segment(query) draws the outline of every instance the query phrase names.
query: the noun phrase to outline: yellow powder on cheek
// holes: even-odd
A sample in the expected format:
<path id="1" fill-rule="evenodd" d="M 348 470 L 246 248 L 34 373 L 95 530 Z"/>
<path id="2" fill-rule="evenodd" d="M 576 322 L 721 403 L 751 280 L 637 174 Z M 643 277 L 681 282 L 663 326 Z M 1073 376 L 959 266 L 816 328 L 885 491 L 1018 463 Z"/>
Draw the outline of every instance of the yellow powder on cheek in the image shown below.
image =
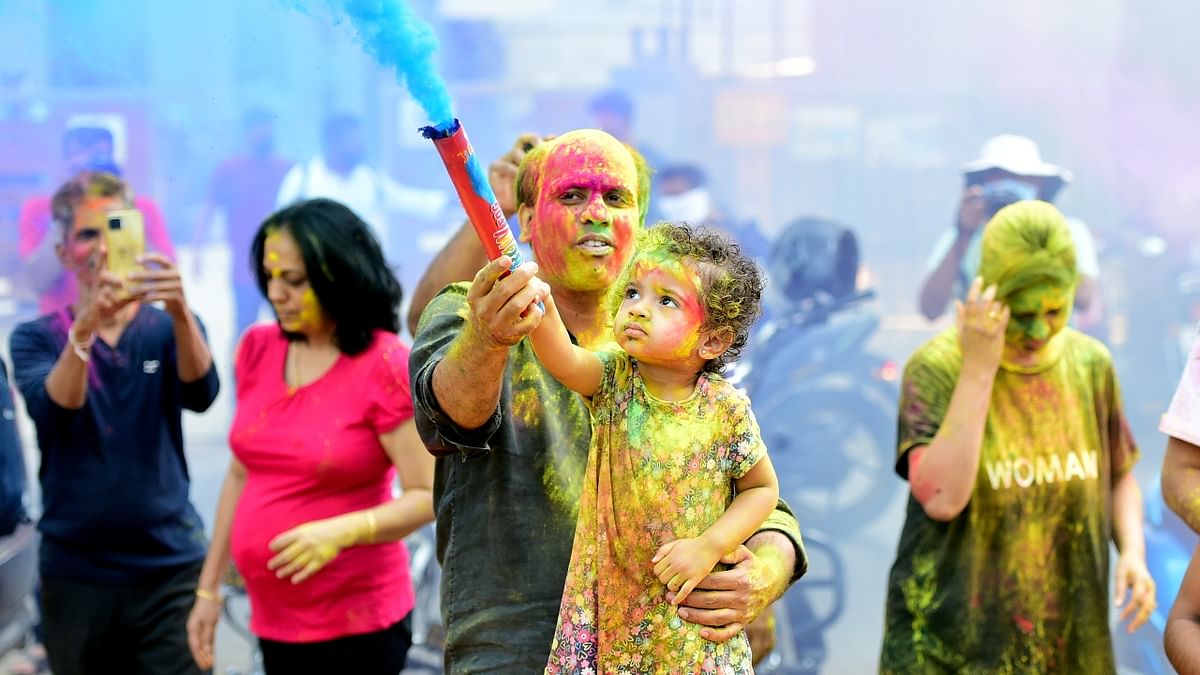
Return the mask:
<path id="1" fill-rule="evenodd" d="M 311 287 L 304 291 L 302 298 L 299 320 L 301 326 L 312 328 L 319 327 L 322 322 L 323 314 L 315 293 Z"/>

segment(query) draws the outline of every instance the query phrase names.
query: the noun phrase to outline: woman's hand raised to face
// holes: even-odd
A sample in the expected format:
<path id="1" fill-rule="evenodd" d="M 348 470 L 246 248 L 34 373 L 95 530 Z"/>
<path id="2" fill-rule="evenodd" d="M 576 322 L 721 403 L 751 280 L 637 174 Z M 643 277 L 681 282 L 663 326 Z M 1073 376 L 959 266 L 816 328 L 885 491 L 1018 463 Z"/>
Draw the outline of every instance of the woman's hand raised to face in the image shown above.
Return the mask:
<path id="1" fill-rule="evenodd" d="M 991 376 L 995 374 L 1002 358 L 1005 342 L 1005 333 L 1010 315 L 1010 308 L 995 299 L 997 288 L 993 285 L 984 290 L 982 278 L 978 276 L 973 283 L 965 300 L 956 303 L 958 335 L 963 357 L 963 374 Z"/>

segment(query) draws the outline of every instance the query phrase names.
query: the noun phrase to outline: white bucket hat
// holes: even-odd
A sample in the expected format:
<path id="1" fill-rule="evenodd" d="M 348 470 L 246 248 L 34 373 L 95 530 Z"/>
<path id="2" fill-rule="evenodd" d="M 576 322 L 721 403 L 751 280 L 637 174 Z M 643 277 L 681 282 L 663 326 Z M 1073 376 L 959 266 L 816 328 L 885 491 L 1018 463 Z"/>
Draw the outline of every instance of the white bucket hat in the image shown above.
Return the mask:
<path id="1" fill-rule="evenodd" d="M 1072 172 L 1059 166 L 1043 161 L 1037 144 L 1030 138 L 1017 135 L 1005 134 L 989 138 L 983 143 L 979 159 L 963 164 L 962 171 L 968 175 L 994 169 L 1005 170 L 1013 175 L 1057 179 L 1063 183 L 1069 183 L 1073 177 Z"/>

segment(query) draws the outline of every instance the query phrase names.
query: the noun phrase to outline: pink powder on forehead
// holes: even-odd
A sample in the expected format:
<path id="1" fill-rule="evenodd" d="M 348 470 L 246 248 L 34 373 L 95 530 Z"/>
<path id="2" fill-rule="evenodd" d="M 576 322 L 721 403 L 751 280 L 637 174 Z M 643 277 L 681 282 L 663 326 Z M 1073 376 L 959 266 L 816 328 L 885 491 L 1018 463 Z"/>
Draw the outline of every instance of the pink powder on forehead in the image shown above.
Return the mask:
<path id="1" fill-rule="evenodd" d="M 555 177 L 548 181 L 550 186 L 557 188 L 574 185 L 582 187 L 624 187 L 632 191 L 636 189 L 637 173 L 633 158 L 625 147 L 618 140 L 603 132 L 592 130 L 584 130 L 569 133 L 552 141 L 554 145 L 547 160 L 548 168 L 546 175 Z"/>

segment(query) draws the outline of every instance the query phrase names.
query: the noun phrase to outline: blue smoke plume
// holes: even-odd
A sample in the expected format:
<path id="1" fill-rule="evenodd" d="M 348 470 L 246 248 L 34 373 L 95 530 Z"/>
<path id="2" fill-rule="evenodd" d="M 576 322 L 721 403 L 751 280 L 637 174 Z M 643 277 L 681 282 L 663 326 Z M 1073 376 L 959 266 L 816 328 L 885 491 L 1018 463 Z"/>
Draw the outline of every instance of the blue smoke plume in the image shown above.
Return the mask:
<path id="1" fill-rule="evenodd" d="M 412 96 L 425 111 L 431 123 L 440 130 L 452 126 L 453 116 L 450 95 L 435 63 L 438 41 L 431 26 L 419 17 L 404 0 L 326 0 L 337 19 L 340 13 L 350 20 L 367 52 L 382 66 L 393 68 Z M 302 10 L 304 2 L 298 4 Z"/>

